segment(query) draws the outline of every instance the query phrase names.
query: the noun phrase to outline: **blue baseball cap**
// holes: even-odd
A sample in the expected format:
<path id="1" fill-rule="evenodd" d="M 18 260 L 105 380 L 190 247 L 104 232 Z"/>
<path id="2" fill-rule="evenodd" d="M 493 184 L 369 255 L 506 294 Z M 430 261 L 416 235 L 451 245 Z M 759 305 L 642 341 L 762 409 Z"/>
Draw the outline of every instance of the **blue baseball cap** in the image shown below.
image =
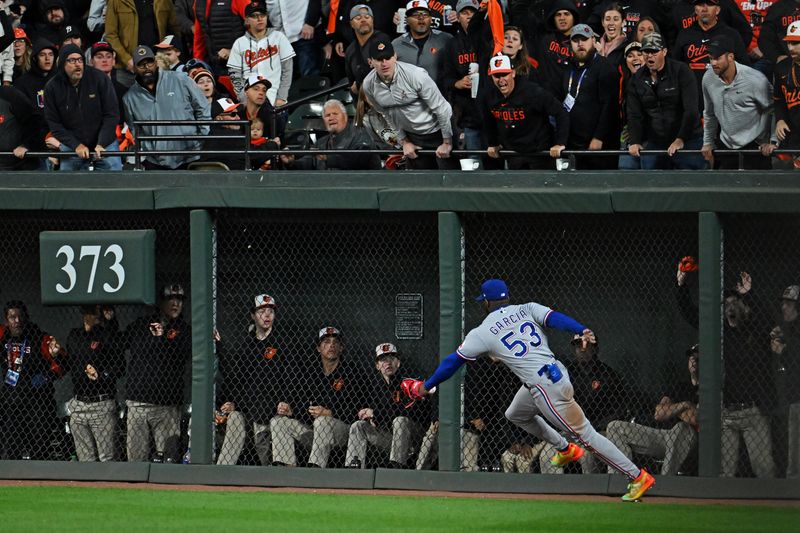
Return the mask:
<path id="1" fill-rule="evenodd" d="M 509 292 L 506 283 L 500 279 L 488 279 L 481 286 L 481 294 L 475 298 L 475 301 L 481 302 L 482 301 L 492 301 L 503 300 L 509 298 Z"/>

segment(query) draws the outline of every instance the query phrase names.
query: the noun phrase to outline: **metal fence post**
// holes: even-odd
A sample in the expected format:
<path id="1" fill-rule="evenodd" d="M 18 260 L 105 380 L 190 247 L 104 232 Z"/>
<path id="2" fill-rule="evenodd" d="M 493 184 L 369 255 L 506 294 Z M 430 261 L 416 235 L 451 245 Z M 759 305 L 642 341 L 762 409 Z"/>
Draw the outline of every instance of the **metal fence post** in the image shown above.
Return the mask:
<path id="1" fill-rule="evenodd" d="M 700 350 L 699 423 L 701 430 L 699 434 L 699 475 L 705 477 L 719 477 L 721 458 L 721 405 L 723 378 L 722 316 L 721 308 L 722 270 L 724 261 L 722 228 L 717 214 L 712 212 L 700 212 L 699 217 L 699 258 L 700 262 L 699 283 L 699 338 Z"/>
<path id="2" fill-rule="evenodd" d="M 440 359 L 452 353 L 461 341 L 463 326 L 463 239 L 462 227 L 458 215 L 452 212 L 443 212 L 438 214 L 439 242 L 440 312 L 440 334 L 439 345 Z M 461 385 L 463 378 L 463 369 L 454 378 L 440 385 L 438 394 L 439 410 L 439 469 L 443 471 L 460 471 L 461 444 L 460 439 L 461 417 Z"/>
<path id="3" fill-rule="evenodd" d="M 212 276 L 213 272 L 212 221 L 209 212 L 205 210 L 191 210 L 190 217 L 191 278 L 192 314 L 192 411 L 191 434 L 192 451 L 191 462 L 198 464 L 211 464 L 213 451 L 213 407 L 214 401 L 213 390 L 214 376 L 213 315 L 213 293 Z"/>

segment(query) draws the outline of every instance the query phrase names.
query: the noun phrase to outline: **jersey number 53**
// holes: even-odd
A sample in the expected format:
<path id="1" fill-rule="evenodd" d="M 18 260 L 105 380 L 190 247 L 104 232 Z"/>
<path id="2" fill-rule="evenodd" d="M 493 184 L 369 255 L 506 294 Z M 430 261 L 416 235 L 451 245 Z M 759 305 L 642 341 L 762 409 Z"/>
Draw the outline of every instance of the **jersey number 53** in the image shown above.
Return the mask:
<path id="1" fill-rule="evenodd" d="M 518 331 L 511 331 L 505 334 L 500 340 L 507 349 L 512 352 L 515 357 L 523 357 L 527 354 L 529 347 L 535 348 L 541 345 L 542 339 L 537 330 L 533 322 L 525 322 L 519 326 Z M 512 339 L 518 334 L 530 338 L 531 340 L 526 339 L 524 340 L 518 338 Z"/>

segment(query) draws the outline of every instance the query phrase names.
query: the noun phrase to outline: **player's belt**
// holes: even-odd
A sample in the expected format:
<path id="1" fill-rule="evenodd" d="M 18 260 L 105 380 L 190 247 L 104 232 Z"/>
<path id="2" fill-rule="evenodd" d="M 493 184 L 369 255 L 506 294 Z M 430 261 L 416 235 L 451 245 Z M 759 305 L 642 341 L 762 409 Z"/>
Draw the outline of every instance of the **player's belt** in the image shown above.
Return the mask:
<path id="1" fill-rule="evenodd" d="M 109 400 L 114 399 L 114 395 L 110 394 L 100 394 L 98 395 L 94 395 L 86 396 L 76 395 L 76 400 L 86 403 L 91 403 Z"/>

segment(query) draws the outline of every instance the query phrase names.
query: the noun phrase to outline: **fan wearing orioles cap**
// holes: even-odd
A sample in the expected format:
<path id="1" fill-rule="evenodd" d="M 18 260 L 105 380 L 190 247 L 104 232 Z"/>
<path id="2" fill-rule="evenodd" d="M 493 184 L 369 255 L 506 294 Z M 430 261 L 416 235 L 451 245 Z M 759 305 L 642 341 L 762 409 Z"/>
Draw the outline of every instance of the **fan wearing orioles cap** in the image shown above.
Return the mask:
<path id="1" fill-rule="evenodd" d="M 419 444 L 422 434 L 422 428 L 430 422 L 430 402 L 413 402 L 410 406 L 402 393 L 401 385 L 403 380 L 399 372 L 401 361 L 397 347 L 388 341 L 376 346 L 374 353 L 375 368 L 377 372 L 371 381 L 367 397 L 370 406 L 358 410 L 358 421 L 354 422 L 350 427 L 345 465 L 349 468 L 366 468 L 366 460 L 368 443 L 389 454 L 389 467 L 403 469 L 408 467 L 407 462 L 412 445 Z M 416 375 L 413 370 L 403 369 L 404 374 Z"/>
<path id="2" fill-rule="evenodd" d="M 790 55 L 776 65 L 773 91 L 775 107 L 776 125 L 776 135 L 782 149 L 800 149 L 800 104 L 800 64 L 800 21 L 794 21 L 787 29 L 784 41 Z M 780 164 L 787 165 L 791 168 L 800 168 L 800 160 L 795 156 L 779 156 Z"/>
<path id="3" fill-rule="evenodd" d="M 554 169 L 554 162 L 552 158 L 558 158 L 565 147 L 569 133 L 569 115 L 560 102 L 553 96 L 538 85 L 516 75 L 509 57 L 501 54 L 490 58 L 488 73 L 495 89 L 488 92 L 484 109 L 484 123 L 486 127 L 489 146 L 487 153 L 491 158 L 500 158 L 500 149 L 513 150 L 518 154 L 506 157 L 509 169 Z M 556 123 L 555 135 L 549 121 L 549 116 L 554 116 Z M 549 151 L 550 158 L 533 155 L 541 151 Z"/>
<path id="4" fill-rule="evenodd" d="M 252 323 L 248 332 L 230 342 L 218 336 L 217 349 L 222 380 L 218 389 L 215 419 L 218 428 L 225 428 L 225 436 L 216 464 L 235 465 L 239 460 L 248 434 L 251 430 L 256 453 L 261 464 L 266 466 L 272 464 L 270 429 L 270 420 L 275 414 L 280 396 L 280 386 L 286 384 L 285 375 L 293 355 L 291 347 L 276 325 L 278 306 L 275 297 L 264 293 L 255 296 L 249 315 Z"/>

